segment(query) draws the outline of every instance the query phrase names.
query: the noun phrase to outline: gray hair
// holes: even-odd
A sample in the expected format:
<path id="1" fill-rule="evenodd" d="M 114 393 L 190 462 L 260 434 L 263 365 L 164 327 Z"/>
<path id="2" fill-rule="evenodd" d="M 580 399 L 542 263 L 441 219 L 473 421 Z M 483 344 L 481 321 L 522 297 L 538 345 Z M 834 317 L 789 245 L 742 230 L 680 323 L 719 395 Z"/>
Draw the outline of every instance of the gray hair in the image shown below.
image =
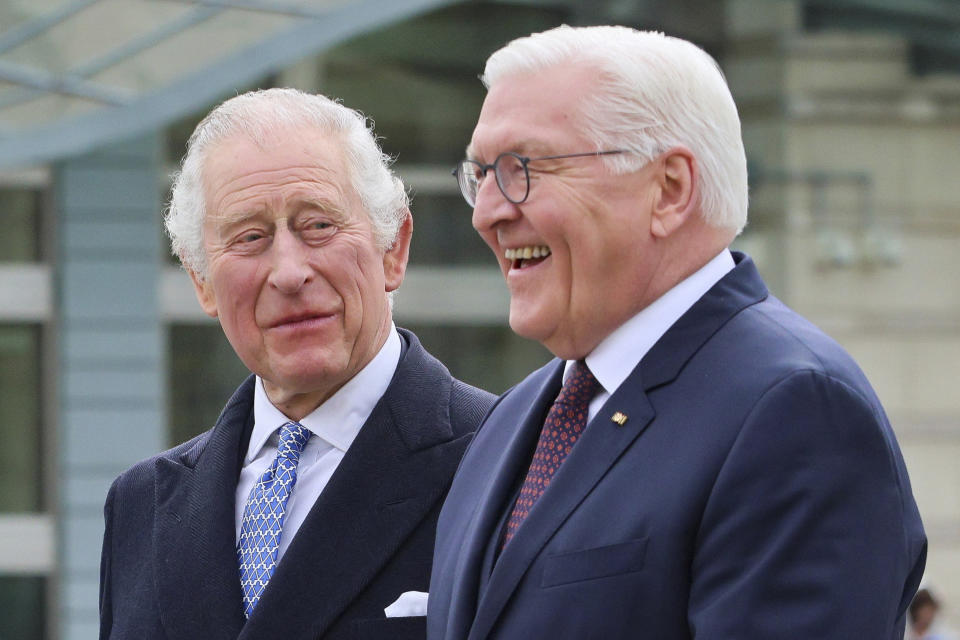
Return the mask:
<path id="1" fill-rule="evenodd" d="M 383 153 L 365 116 L 322 95 L 313 95 L 294 89 L 280 88 L 249 92 L 227 100 L 214 109 L 199 123 L 189 139 L 180 170 L 174 175 L 171 200 L 164 218 L 173 253 L 179 256 L 184 266 L 201 278 L 206 276 L 207 263 L 203 240 L 203 227 L 206 210 L 203 185 L 203 164 L 212 149 L 226 138 L 242 135 L 261 145 L 272 133 L 287 127 L 312 126 L 340 137 L 350 180 L 371 221 L 375 241 L 381 250 L 388 249 L 394 242 L 407 210 L 409 199 L 403 184 L 390 170 L 391 159 Z"/>
<path id="2" fill-rule="evenodd" d="M 506 76 L 534 73 L 558 66 L 587 66 L 597 69 L 598 90 L 580 105 L 579 122 L 597 150 L 626 149 L 632 153 L 607 156 L 604 161 L 616 174 L 637 171 L 667 149 L 681 145 L 689 148 L 697 159 L 701 180 L 699 207 L 707 224 L 741 232 L 747 221 L 748 184 L 746 160 L 737 110 L 720 68 L 712 57 L 692 43 L 655 32 L 644 32 L 620 26 L 570 27 L 566 25 L 514 40 L 488 58 L 482 80 L 488 89 Z"/>

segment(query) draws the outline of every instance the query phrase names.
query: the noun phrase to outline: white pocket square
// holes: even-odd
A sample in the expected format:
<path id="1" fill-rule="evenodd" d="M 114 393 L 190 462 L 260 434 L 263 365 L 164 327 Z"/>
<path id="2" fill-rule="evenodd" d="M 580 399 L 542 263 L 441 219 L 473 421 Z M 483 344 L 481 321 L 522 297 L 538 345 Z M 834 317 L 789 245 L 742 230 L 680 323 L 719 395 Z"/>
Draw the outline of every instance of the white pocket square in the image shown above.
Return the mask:
<path id="1" fill-rule="evenodd" d="M 398 617 L 404 617 L 425 616 L 427 613 L 428 598 L 429 594 L 425 592 L 411 591 L 404 593 L 393 603 L 383 610 L 387 618 Z"/>

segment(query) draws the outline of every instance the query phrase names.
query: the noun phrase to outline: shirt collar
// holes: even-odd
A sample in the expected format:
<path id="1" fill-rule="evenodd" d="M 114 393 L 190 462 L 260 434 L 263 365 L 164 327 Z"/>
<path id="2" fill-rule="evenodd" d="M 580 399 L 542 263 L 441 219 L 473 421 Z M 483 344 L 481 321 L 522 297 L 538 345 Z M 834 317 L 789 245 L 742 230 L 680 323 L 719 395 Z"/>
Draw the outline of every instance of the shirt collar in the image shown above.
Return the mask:
<path id="1" fill-rule="evenodd" d="M 401 339 L 392 322 L 391 328 L 386 341 L 377 354 L 369 363 L 327 400 L 299 422 L 311 432 L 339 450 L 344 451 L 348 449 L 389 385 L 399 362 L 401 351 Z M 257 375 L 254 396 L 254 425 L 244 465 L 255 459 L 272 435 L 289 419 L 270 402 L 263 387 L 262 379 Z"/>
<path id="2" fill-rule="evenodd" d="M 585 359 L 588 366 L 606 392 L 612 394 L 626 379 L 645 355 L 678 319 L 688 310 L 728 272 L 734 268 L 735 263 L 728 249 L 724 249 L 703 267 L 679 283 L 608 335 Z M 564 377 L 569 373 L 572 362 L 567 362 Z"/>

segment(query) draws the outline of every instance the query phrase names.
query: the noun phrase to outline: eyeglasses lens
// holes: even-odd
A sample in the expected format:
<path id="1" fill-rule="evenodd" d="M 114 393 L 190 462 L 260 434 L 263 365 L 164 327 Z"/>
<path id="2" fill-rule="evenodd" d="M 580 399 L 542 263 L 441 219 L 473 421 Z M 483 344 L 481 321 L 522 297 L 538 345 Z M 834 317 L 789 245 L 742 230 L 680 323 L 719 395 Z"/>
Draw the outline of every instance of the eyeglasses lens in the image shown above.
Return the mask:
<path id="1" fill-rule="evenodd" d="M 526 198 L 528 187 L 526 169 L 520 158 L 512 153 L 505 153 L 498 157 L 496 165 L 496 178 L 502 192 L 507 199 L 515 203 L 521 202 Z"/>
<path id="2" fill-rule="evenodd" d="M 496 181 L 500 190 L 507 200 L 519 204 L 526 199 L 529 189 L 529 184 L 527 170 L 522 159 L 513 153 L 504 153 L 497 158 L 493 166 Z M 474 207 L 479 189 L 489 170 L 489 166 L 486 170 L 483 165 L 474 161 L 465 160 L 458 167 L 456 172 L 461 192 L 469 206 Z"/>
<path id="3" fill-rule="evenodd" d="M 468 161 L 463 161 L 460 165 L 457 172 L 457 176 L 461 192 L 468 205 L 472 207 L 475 205 L 480 179 L 482 178 L 480 166 L 476 162 Z"/>

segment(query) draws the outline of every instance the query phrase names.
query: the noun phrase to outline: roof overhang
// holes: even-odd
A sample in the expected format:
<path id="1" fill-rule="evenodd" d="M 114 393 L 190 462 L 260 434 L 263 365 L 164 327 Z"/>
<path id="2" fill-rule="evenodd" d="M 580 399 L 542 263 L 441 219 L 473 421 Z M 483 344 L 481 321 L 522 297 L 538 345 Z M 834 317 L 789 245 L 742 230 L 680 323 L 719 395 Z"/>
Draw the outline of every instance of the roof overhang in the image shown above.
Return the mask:
<path id="1" fill-rule="evenodd" d="M 354 36 L 458 0 L 302 0 L 287 2 L 272 0 L 12 0 L 0 6 L 0 167 L 20 167 L 44 164 L 164 127 L 169 123 L 246 88 L 258 80 Z"/>

